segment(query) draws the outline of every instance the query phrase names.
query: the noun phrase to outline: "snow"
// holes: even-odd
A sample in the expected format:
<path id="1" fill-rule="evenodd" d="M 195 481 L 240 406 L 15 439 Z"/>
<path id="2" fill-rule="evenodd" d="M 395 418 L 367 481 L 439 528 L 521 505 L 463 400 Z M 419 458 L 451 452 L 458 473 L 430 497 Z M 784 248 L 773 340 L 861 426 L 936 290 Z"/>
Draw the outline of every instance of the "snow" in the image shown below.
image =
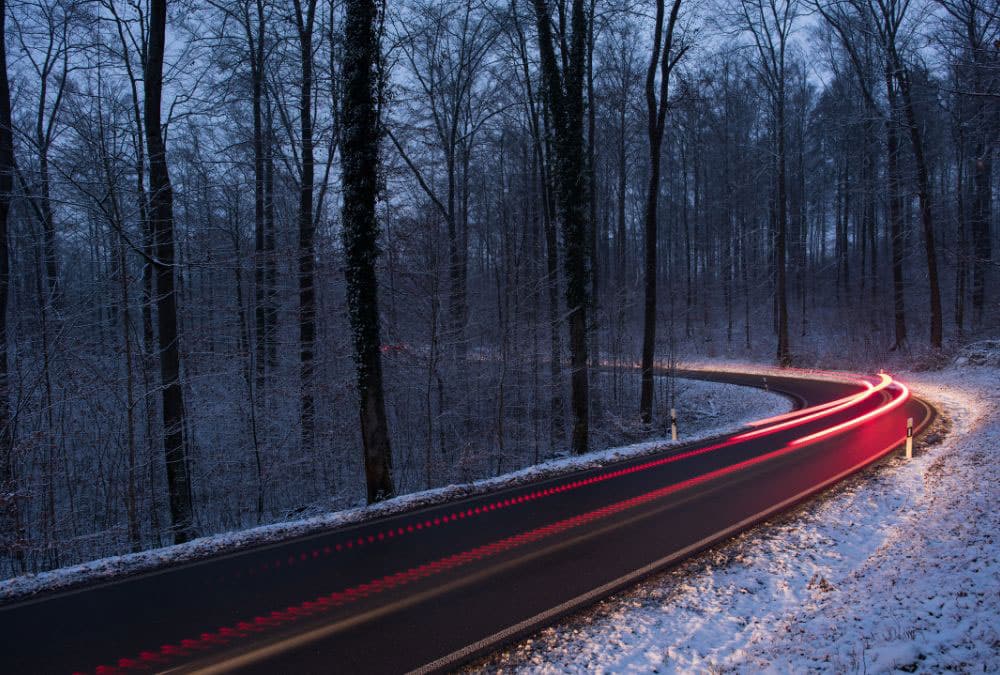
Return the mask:
<path id="1" fill-rule="evenodd" d="M 974 366 L 979 365 L 1000 368 L 1000 340 L 983 340 L 966 345 L 960 349 L 954 363 L 959 366 L 971 365 Z"/>
<path id="2" fill-rule="evenodd" d="M 1000 369 L 970 366 L 967 356 L 939 373 L 899 374 L 917 393 L 945 411 L 952 429 L 942 443 L 943 421 L 917 442 L 917 455 L 909 462 L 896 455 L 781 519 L 763 525 L 487 658 L 473 669 L 501 672 L 860 672 L 922 671 L 1000 672 L 1000 563 L 998 557 L 1000 472 L 995 457 L 1000 438 Z"/>
<path id="3" fill-rule="evenodd" d="M 188 543 L 124 555 L 108 557 L 60 569 L 21 576 L 0 581 L 0 603 L 12 601 L 44 591 L 56 590 L 150 571 L 174 564 L 362 522 L 414 509 L 510 487 L 578 470 L 599 467 L 611 462 L 647 454 L 674 445 L 669 439 L 657 439 L 579 456 L 566 456 L 497 477 L 412 493 L 373 505 L 326 513 L 313 517 L 199 538 Z M 694 380 L 678 380 L 678 389 L 684 389 L 679 404 L 683 433 L 678 443 L 687 443 L 729 432 L 755 420 L 787 412 L 792 404 L 783 396 L 753 388 Z"/>

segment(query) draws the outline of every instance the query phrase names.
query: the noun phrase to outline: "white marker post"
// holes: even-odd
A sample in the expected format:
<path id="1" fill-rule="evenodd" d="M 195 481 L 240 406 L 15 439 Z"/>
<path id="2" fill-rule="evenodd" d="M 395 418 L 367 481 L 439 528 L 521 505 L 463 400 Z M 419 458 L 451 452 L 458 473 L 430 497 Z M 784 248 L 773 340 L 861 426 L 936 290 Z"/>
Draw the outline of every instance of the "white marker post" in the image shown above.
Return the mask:
<path id="1" fill-rule="evenodd" d="M 905 454 L 907 460 L 912 459 L 913 453 L 913 418 L 911 417 L 907 419 L 906 442 Z"/>
<path id="2" fill-rule="evenodd" d="M 765 391 L 769 391 L 769 387 L 768 383 L 767 378 L 765 375 L 763 378 L 763 383 Z"/>
<path id="3" fill-rule="evenodd" d="M 675 408 L 671 408 L 670 412 L 671 416 L 671 433 L 673 441 L 677 441 L 678 437 L 677 420 Z"/>

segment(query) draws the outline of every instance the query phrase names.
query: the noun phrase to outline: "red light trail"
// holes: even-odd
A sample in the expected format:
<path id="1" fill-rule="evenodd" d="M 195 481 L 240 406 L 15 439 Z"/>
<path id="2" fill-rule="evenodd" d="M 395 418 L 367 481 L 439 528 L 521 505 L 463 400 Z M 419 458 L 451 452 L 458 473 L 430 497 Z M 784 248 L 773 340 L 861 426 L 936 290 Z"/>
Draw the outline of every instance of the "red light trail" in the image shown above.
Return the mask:
<path id="1" fill-rule="evenodd" d="M 872 410 L 786 443 L 777 449 L 626 499 L 429 562 L 282 609 L 171 644 L 162 645 L 157 651 L 143 651 L 136 657 L 119 659 L 116 666 L 97 666 L 95 673 L 119 673 L 163 667 L 195 654 L 287 625 L 306 617 L 318 615 L 370 596 L 519 548 L 643 505 L 679 492 L 786 455 L 820 439 L 857 426 L 887 413 L 903 404 L 910 395 L 909 388 L 883 374 L 877 386 L 865 381 L 865 391 L 832 402 L 798 411 L 794 417 L 778 416 L 754 424 L 774 423 L 769 426 L 735 436 L 720 443 L 581 479 L 480 506 L 455 511 L 448 515 L 421 520 L 374 534 L 349 538 L 337 544 L 286 558 L 289 566 L 357 546 L 362 546 L 507 508 L 711 452 L 740 442 L 802 425 L 828 416 L 862 402 L 893 385 L 899 393 Z M 273 568 L 281 567 L 282 559 L 271 564 Z"/>
<path id="2" fill-rule="evenodd" d="M 872 386 L 869 382 L 863 382 L 867 387 L 865 391 L 846 398 L 836 405 L 804 415 L 760 429 L 735 436 L 731 440 L 738 441 L 745 440 L 773 433 L 780 430 L 793 427 L 828 416 L 848 408 L 867 399 L 888 387 L 892 382 L 892 378 L 882 373 L 880 384 Z"/>
<path id="3" fill-rule="evenodd" d="M 795 410 L 779 415 L 751 422 L 746 426 L 755 427 L 760 427 L 790 419 L 797 418 L 810 413 L 827 409 L 849 401 L 853 401 L 860 395 L 866 392 L 861 392 L 821 404 L 805 408 Z M 875 386 L 866 380 L 851 380 L 869 390 Z"/>
<path id="4" fill-rule="evenodd" d="M 806 444 L 837 432 L 854 427 L 868 420 L 886 413 L 902 405 L 910 397 L 910 392 L 907 386 L 898 382 L 893 383 L 900 388 L 900 394 L 878 408 L 860 416 L 809 435 L 792 441 L 792 445 Z"/>

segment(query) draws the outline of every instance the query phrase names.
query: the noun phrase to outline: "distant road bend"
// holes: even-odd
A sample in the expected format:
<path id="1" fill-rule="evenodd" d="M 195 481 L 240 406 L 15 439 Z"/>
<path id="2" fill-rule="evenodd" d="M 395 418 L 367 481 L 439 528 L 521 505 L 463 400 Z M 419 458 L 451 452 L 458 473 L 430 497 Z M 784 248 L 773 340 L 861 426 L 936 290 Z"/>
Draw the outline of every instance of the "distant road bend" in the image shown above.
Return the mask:
<path id="1" fill-rule="evenodd" d="M 886 374 L 872 377 L 767 376 L 769 389 L 791 396 L 801 407 L 710 441 L 665 449 L 659 453 L 300 538 L 69 591 L 52 593 L 0 608 L 0 671 L 8 673 L 424 672 L 446 670 L 553 621 L 787 508 L 874 462 L 904 442 L 908 416 L 919 434 L 933 419 L 935 411 Z M 692 371 L 682 376 L 761 387 L 761 375 Z"/>

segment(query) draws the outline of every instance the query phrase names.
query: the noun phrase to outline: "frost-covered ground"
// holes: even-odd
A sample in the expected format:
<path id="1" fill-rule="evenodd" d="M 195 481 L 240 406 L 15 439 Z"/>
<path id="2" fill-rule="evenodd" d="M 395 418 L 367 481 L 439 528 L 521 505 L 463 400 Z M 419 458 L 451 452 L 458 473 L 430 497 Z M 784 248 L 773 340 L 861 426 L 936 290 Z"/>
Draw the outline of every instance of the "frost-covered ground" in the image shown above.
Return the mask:
<path id="1" fill-rule="evenodd" d="M 172 564 L 360 522 L 446 501 L 483 493 L 581 469 L 596 467 L 614 461 L 647 454 L 672 445 L 671 441 L 660 439 L 591 453 L 587 455 L 559 458 L 512 473 L 468 483 L 408 494 L 373 506 L 363 506 L 319 515 L 314 517 L 199 538 L 189 543 L 125 555 L 109 557 L 65 568 L 0 581 L 0 603 L 40 592 L 149 571 Z M 736 429 L 752 421 L 789 411 L 791 404 L 786 397 L 752 388 L 693 380 L 680 380 L 678 406 L 683 433 L 680 444 L 714 436 Z"/>
<path id="2" fill-rule="evenodd" d="M 945 410 L 952 428 L 940 443 L 940 426 L 917 445 L 917 456 L 910 462 L 895 456 L 779 521 L 762 526 L 504 650 L 475 665 L 476 670 L 542 672 L 864 672 L 919 671 L 1000 672 L 1000 455 L 1000 369 L 991 367 L 953 367 L 939 373 L 904 374 L 901 379 L 913 384 L 916 392 Z"/>

